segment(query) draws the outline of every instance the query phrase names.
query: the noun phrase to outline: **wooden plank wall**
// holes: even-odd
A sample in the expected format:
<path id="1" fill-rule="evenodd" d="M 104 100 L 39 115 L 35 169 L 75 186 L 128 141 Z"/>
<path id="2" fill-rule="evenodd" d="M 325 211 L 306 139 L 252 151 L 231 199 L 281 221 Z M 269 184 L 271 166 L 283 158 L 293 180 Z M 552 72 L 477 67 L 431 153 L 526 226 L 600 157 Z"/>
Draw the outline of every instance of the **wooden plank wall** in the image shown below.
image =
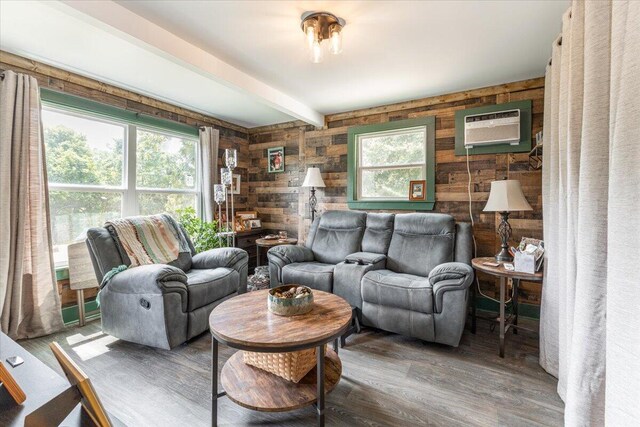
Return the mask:
<path id="1" fill-rule="evenodd" d="M 224 121 L 179 107 L 142 95 L 35 61 L 24 58 L 4 51 L 0 51 L 0 71 L 10 70 L 31 75 L 37 79 L 40 86 L 136 112 L 193 126 L 212 126 L 220 131 L 219 155 L 218 166 L 224 165 L 223 157 L 225 148 L 234 148 L 239 150 L 239 167 L 233 172 L 241 174 L 241 194 L 235 196 L 235 207 L 239 210 L 248 208 L 248 170 L 250 163 L 250 158 L 247 129 Z M 58 282 L 63 305 L 76 304 L 76 294 L 68 289 L 68 279 Z M 91 291 L 85 291 L 87 298 L 93 296 Z"/>
<path id="2" fill-rule="evenodd" d="M 466 157 L 454 155 L 454 115 L 456 110 L 529 99 L 533 102 L 532 136 L 542 129 L 543 115 L 544 78 L 528 80 L 385 106 L 327 116 L 325 128 L 316 129 L 301 122 L 251 129 L 249 133 L 251 162 L 249 169 L 249 204 L 258 210 L 265 226 L 275 229 L 284 229 L 304 240 L 310 223 L 308 211 L 308 189 L 300 188 L 307 167 L 320 167 L 327 187 L 317 191 L 320 211 L 335 209 L 346 209 L 347 161 L 347 131 L 350 126 L 385 122 L 427 116 L 436 116 L 436 202 L 434 212 L 450 213 L 459 221 L 469 221 L 468 180 Z M 489 194 L 491 181 L 506 178 L 519 179 L 533 212 L 512 213 L 513 244 L 523 236 L 542 238 L 541 171 L 529 171 L 528 166 L 528 154 L 491 154 L 470 156 L 472 212 L 475 223 L 474 231 L 478 256 L 490 256 L 497 252 L 499 241 L 496 231 L 500 219 L 498 214 L 481 212 Z M 267 174 L 266 152 L 269 147 L 285 146 L 285 173 Z M 539 284 L 523 283 L 522 299 L 539 305 L 540 295 Z M 481 275 L 481 286 L 486 294 L 495 295 L 495 281 Z"/>

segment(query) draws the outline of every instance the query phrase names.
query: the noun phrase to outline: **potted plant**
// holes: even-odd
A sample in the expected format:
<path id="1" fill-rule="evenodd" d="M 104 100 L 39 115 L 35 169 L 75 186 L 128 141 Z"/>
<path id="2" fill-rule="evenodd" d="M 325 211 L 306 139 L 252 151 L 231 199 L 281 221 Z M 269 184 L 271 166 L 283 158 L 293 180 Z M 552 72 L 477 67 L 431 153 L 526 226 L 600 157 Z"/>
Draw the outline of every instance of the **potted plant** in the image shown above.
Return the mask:
<path id="1" fill-rule="evenodd" d="M 217 221 L 208 222 L 203 220 L 198 217 L 193 207 L 187 207 L 176 211 L 178 221 L 184 228 L 190 237 L 197 253 L 216 248 L 225 247 L 224 241 L 217 236 L 219 230 Z"/>

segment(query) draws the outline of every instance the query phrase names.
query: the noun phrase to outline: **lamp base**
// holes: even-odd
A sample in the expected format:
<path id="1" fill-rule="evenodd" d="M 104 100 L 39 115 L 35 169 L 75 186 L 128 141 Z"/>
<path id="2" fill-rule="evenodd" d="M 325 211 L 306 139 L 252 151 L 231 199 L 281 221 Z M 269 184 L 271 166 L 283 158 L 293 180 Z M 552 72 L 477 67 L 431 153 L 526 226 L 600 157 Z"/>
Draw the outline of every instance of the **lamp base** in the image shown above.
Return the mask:
<path id="1" fill-rule="evenodd" d="M 513 257 L 510 254 L 507 248 L 502 248 L 500 252 L 497 254 L 495 256 L 496 261 L 511 262 L 513 261 Z"/>
<path id="2" fill-rule="evenodd" d="M 508 247 L 508 240 L 512 233 L 512 229 L 508 222 L 509 212 L 500 212 L 501 218 L 501 222 L 498 228 L 498 234 L 501 239 L 501 249 L 499 253 L 495 255 L 495 259 L 498 261 L 512 262 L 513 258 L 509 252 Z"/>

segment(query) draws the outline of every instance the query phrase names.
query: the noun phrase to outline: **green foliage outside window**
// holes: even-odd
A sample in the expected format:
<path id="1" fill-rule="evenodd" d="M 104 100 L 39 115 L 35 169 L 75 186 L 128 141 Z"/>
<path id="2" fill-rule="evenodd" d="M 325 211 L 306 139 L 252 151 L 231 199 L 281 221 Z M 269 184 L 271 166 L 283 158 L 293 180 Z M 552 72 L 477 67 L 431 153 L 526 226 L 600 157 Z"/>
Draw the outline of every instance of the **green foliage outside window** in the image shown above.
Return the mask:
<path id="1" fill-rule="evenodd" d="M 390 135 L 379 134 L 360 138 L 361 164 L 362 169 L 361 176 L 361 198 L 407 199 L 409 191 L 409 181 L 425 179 L 423 166 L 426 162 L 425 139 L 424 129 L 416 129 L 410 132 Z"/>
<path id="2" fill-rule="evenodd" d="M 68 127 L 58 125 L 44 127 L 48 181 L 57 184 L 72 184 L 123 187 L 124 133 L 126 128 L 122 127 L 122 138 L 115 138 L 109 143 L 104 145 L 90 144 L 85 135 Z M 138 130 L 137 147 L 137 179 L 139 187 L 170 189 L 194 189 L 196 172 L 195 141 L 188 139 L 175 138 L 161 134 Z M 54 244 L 65 244 L 72 241 L 88 228 L 102 225 L 106 220 L 122 216 L 122 192 L 76 191 L 58 189 L 50 191 L 49 196 Z M 176 214 L 179 209 L 196 206 L 196 194 L 138 193 L 139 214 L 155 214 L 165 212 Z M 167 151 L 167 146 L 173 147 Z"/>

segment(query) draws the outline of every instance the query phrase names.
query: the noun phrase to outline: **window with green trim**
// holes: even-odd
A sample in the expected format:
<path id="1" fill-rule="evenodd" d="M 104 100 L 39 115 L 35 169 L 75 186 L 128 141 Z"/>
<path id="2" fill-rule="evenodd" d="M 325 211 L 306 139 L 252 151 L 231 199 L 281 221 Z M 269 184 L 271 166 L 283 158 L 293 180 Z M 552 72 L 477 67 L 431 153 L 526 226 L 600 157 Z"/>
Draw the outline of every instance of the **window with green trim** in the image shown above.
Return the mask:
<path id="1" fill-rule="evenodd" d="M 435 201 L 435 121 L 433 117 L 426 117 L 372 125 L 353 127 L 349 129 L 348 148 L 348 204 L 351 209 L 390 209 L 431 210 Z M 409 201 L 410 181 L 426 180 L 426 196 L 424 201 Z"/>
<path id="2" fill-rule="evenodd" d="M 197 168 L 198 144 L 197 136 L 178 132 L 172 129 L 154 126 L 162 122 L 146 123 L 112 115 L 101 114 L 99 107 L 94 112 L 48 101 L 43 97 L 42 119 L 43 123 L 48 177 L 54 259 L 57 267 L 67 265 L 67 245 L 81 237 L 88 228 L 102 225 L 108 219 L 141 214 L 175 213 L 177 209 L 187 207 L 198 208 L 200 172 Z"/>

